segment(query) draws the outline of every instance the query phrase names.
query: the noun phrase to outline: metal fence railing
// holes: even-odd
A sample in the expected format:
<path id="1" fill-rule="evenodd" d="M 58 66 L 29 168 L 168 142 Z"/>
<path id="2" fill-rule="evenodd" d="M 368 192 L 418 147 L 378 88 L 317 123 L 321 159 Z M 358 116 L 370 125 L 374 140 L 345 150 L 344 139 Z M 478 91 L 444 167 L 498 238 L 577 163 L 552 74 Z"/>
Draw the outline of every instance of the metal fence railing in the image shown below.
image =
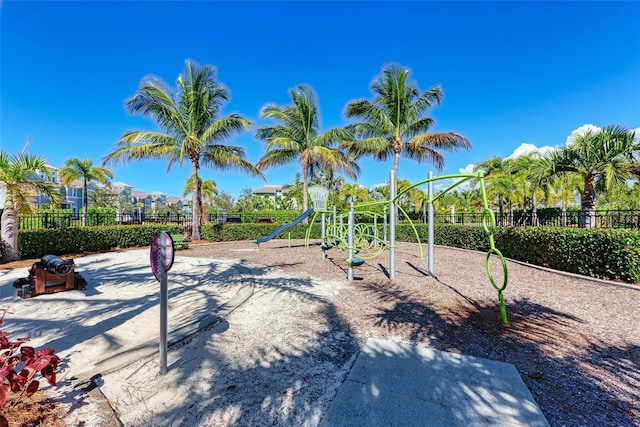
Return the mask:
<path id="1" fill-rule="evenodd" d="M 122 214 L 89 212 L 87 216 L 87 226 L 125 225 L 134 224 L 162 224 L 189 225 L 191 222 L 191 215 L 183 214 L 174 214 L 172 213 L 159 215 L 131 214 Z M 44 212 L 34 215 L 18 215 L 19 228 L 24 230 L 33 229 L 43 229 L 73 227 L 79 227 L 83 225 L 83 218 L 82 214 L 65 213 L 65 212 Z"/>
<path id="2" fill-rule="evenodd" d="M 534 216 L 531 211 L 499 214 L 494 212 L 497 226 L 532 226 L 577 227 L 587 223 L 596 228 L 617 228 L 640 229 L 640 210 L 618 210 L 596 211 L 594 216 L 589 217 L 587 212 L 581 211 L 570 211 L 563 213 L 546 212 L 543 210 Z M 87 218 L 87 226 L 143 224 L 163 224 L 187 226 L 192 223 L 190 214 L 178 213 L 171 213 L 154 215 L 140 214 L 113 214 L 90 212 Z M 34 229 L 44 229 L 82 226 L 82 215 L 69 213 L 53 213 L 46 212 L 35 215 L 19 215 L 19 228 L 23 230 Z M 266 214 L 262 213 L 228 214 L 210 214 L 208 219 L 211 224 L 224 223 L 260 223 L 269 222 L 276 224 L 291 222 L 298 214 L 290 212 L 276 212 Z M 435 224 L 442 224 L 480 226 L 482 222 L 482 214 L 477 212 L 433 215 Z M 413 222 L 427 222 L 422 213 L 408 213 L 409 217 Z"/>
<path id="3" fill-rule="evenodd" d="M 585 211 L 572 211 L 555 213 L 542 211 L 534 215 L 531 211 L 499 214 L 494 212 L 497 226 L 539 226 L 562 227 L 579 227 L 583 224 L 588 224 L 596 228 L 617 228 L 640 229 L 640 210 L 608 210 L 606 211 L 596 211 L 592 217 Z M 482 225 L 482 214 L 478 212 L 470 213 L 440 214 L 434 214 L 434 224 L 445 224 L 478 226 Z M 408 215 L 412 221 L 427 222 L 421 213 L 412 213 Z"/>

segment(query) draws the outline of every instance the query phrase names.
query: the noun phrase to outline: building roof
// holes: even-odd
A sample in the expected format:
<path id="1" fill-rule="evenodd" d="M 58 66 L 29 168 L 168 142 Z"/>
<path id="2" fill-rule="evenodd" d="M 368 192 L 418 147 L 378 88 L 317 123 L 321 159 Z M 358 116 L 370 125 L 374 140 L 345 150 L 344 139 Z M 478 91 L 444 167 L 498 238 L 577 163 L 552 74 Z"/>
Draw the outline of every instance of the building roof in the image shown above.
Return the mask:
<path id="1" fill-rule="evenodd" d="M 111 186 L 117 188 L 121 188 L 125 187 L 132 188 L 134 187 L 130 185 L 123 182 L 116 181 L 111 183 Z"/>
<path id="2" fill-rule="evenodd" d="M 253 190 L 253 194 L 275 194 L 279 192 L 285 192 L 282 185 L 265 185 L 265 186 L 261 188 L 254 191 Z"/>

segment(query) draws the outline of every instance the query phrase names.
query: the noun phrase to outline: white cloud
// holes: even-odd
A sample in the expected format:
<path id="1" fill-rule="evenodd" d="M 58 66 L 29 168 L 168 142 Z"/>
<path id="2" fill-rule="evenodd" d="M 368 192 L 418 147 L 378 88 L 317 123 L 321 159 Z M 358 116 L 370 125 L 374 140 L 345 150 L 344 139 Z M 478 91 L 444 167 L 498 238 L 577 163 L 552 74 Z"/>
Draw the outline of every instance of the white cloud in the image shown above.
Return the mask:
<path id="1" fill-rule="evenodd" d="M 473 173 L 476 165 L 474 164 L 469 164 L 463 168 L 459 168 L 459 173 L 463 174 L 468 173 Z"/>
<path id="2" fill-rule="evenodd" d="M 567 138 L 565 142 L 565 146 L 569 146 L 573 144 L 578 136 L 584 135 L 589 132 L 598 133 L 603 129 L 591 124 L 586 124 L 574 130 L 571 133 Z"/>
<path id="3" fill-rule="evenodd" d="M 453 184 L 456 181 L 452 180 L 445 180 L 448 182 L 440 181 L 437 183 L 441 185 L 433 186 L 436 192 L 444 190 Z M 477 164 L 467 164 L 467 166 L 458 169 L 458 172 L 462 174 L 467 174 L 474 173 L 474 169 Z M 458 191 L 463 191 L 471 189 L 471 184 L 469 180 L 468 180 L 454 188 Z"/>
<path id="4" fill-rule="evenodd" d="M 505 160 L 510 159 L 515 159 L 529 154 L 537 152 L 545 156 L 548 152 L 555 150 L 556 148 L 549 146 L 544 146 L 539 148 L 533 144 L 527 143 L 523 143 L 515 149 L 513 153 L 506 157 Z"/>

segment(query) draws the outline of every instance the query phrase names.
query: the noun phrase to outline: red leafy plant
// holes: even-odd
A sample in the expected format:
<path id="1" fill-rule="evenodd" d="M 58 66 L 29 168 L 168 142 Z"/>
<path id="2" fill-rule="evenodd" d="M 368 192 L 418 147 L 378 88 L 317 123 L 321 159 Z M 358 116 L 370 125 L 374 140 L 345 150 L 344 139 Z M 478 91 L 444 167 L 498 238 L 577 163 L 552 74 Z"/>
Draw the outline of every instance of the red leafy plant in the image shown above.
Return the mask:
<path id="1" fill-rule="evenodd" d="M 20 338 L 15 341 L 9 341 L 7 332 L 0 329 L 0 407 L 3 407 L 10 392 L 17 393 L 22 393 L 28 397 L 38 391 L 40 383 L 35 378 L 38 372 L 44 377 L 50 385 L 55 386 L 56 382 L 56 371 L 60 358 L 54 354 L 55 350 L 51 348 L 44 348 L 37 351 L 32 347 L 23 345 L 29 338 Z M 4 317 L 7 312 L 7 309 L 0 309 L 0 327 L 3 323 Z M 3 424 L 0 419 L 0 426 Z"/>

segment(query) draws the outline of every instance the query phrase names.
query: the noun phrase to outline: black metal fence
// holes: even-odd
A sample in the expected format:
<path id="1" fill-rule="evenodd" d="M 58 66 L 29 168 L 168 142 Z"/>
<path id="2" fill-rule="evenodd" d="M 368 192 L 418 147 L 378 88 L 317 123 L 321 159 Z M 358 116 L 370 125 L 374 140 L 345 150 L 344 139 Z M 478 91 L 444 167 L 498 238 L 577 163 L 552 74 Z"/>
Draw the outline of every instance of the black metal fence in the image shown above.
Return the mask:
<path id="1" fill-rule="evenodd" d="M 606 211 L 597 211 L 591 215 L 585 211 L 549 212 L 541 211 L 534 215 L 531 211 L 500 214 L 494 211 L 497 226 L 539 226 L 562 227 L 579 227 L 584 224 L 597 228 L 617 228 L 640 229 L 640 210 L 608 210 Z M 447 224 L 477 226 L 482 225 L 482 213 L 434 214 L 434 224 Z M 412 221 L 427 222 L 422 213 L 410 213 L 409 216 Z"/>
<path id="2" fill-rule="evenodd" d="M 88 212 L 86 225 L 91 226 L 119 225 L 140 224 L 158 224 L 191 225 L 191 215 L 183 214 L 175 214 L 171 213 L 159 215 L 131 214 L 123 214 Z M 48 212 L 45 212 L 34 215 L 19 215 L 19 229 L 43 229 L 73 227 L 79 227 L 83 225 L 83 214 L 62 213 L 56 212 L 52 213 Z M 215 214 L 213 218 L 215 221 Z"/>
<path id="3" fill-rule="evenodd" d="M 590 217 L 586 211 L 550 212 L 542 210 L 534 216 L 531 211 L 499 214 L 494 212 L 497 226 L 533 226 L 578 227 L 583 224 L 589 224 L 593 227 L 600 228 L 617 228 L 640 229 L 640 210 L 620 210 L 596 211 L 594 216 Z M 143 224 L 165 224 L 187 226 L 192 223 L 190 214 L 170 213 L 160 215 L 132 214 L 111 214 L 90 212 L 87 217 L 87 226 Z M 19 215 L 19 228 L 24 230 L 33 229 L 44 229 L 70 227 L 79 227 L 83 225 L 82 215 L 69 213 L 45 213 L 30 216 L 24 215 Z M 208 219 L 210 223 L 261 222 L 283 223 L 292 221 L 296 216 L 289 213 L 280 215 L 277 211 L 266 216 L 262 214 L 258 216 L 254 215 L 210 214 Z M 478 226 L 482 225 L 482 213 L 469 213 L 439 214 L 434 215 L 435 224 L 445 224 Z M 409 218 L 415 222 L 426 222 L 426 218 L 420 213 L 409 213 Z"/>

